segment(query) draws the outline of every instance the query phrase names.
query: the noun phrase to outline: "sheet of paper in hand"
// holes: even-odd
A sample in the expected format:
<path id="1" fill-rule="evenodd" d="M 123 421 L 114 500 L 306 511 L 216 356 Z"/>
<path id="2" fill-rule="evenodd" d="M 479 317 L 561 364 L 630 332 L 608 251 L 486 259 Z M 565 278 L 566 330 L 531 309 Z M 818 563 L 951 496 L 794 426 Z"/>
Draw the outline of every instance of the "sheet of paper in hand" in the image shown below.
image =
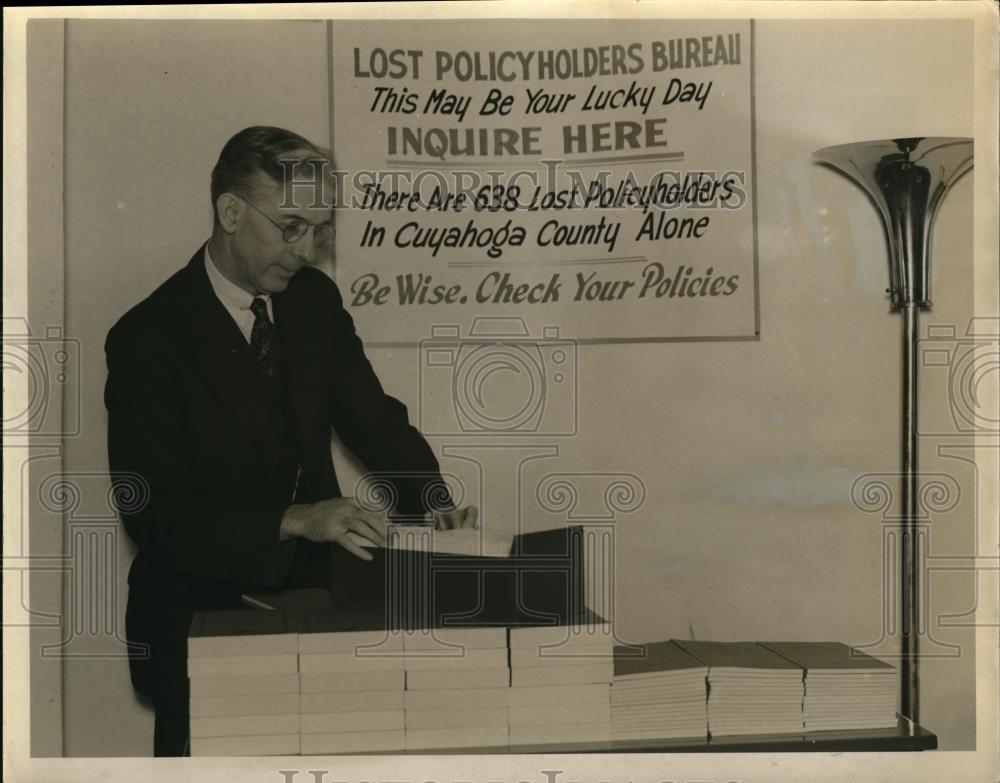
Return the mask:
<path id="1" fill-rule="evenodd" d="M 428 525 L 391 525 L 386 528 L 386 535 L 389 548 L 417 551 L 426 551 L 437 554 L 492 557 L 506 557 L 510 555 L 514 537 L 514 533 L 498 533 L 478 528 L 461 528 L 446 530 L 436 530 Z M 372 548 L 378 545 L 350 530 L 348 535 L 352 541 L 361 546 Z"/>

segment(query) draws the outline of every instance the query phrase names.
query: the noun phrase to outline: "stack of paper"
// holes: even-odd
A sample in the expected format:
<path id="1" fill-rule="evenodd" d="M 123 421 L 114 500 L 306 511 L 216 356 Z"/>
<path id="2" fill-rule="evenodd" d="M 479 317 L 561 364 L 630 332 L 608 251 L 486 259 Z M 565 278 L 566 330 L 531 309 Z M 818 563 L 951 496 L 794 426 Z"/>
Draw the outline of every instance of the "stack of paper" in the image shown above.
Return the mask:
<path id="1" fill-rule="evenodd" d="M 297 669 L 298 635 L 294 624 L 284 612 L 248 611 L 196 613 L 188 638 L 188 674 L 190 682 L 190 731 L 192 756 L 286 755 L 299 753 L 299 694 Z"/>
<path id="2" fill-rule="evenodd" d="M 436 554 L 448 554 L 502 558 L 510 556 L 511 549 L 515 535 L 513 532 L 494 532 L 479 528 L 459 528 L 439 530 L 428 524 L 396 524 L 386 527 L 387 548 L 411 551 L 428 552 Z M 348 536 L 352 542 L 367 548 L 376 548 L 378 544 L 350 530 Z"/>
<path id="3" fill-rule="evenodd" d="M 555 626 L 511 628 L 510 636 L 511 691 L 509 717 L 511 745 L 537 745 L 541 744 L 606 741 L 611 739 L 610 687 L 614 674 L 614 646 L 609 623 L 590 613 L 578 623 Z"/>
<path id="4" fill-rule="evenodd" d="M 402 634 L 388 632 L 370 618 L 353 615 L 345 610 L 321 610 L 305 612 L 298 642 L 301 700 L 301 753 L 308 754 L 382 752 L 405 750 L 404 721 L 404 676 Z"/>
<path id="5" fill-rule="evenodd" d="M 803 704 L 804 722 L 806 731 L 895 727 L 897 723 L 896 709 L 897 675 L 894 667 L 841 643 L 833 642 L 802 643 L 788 642 L 769 642 L 761 644 L 805 670 L 805 694 Z"/>
<path id="6" fill-rule="evenodd" d="M 508 663 L 507 630 L 502 627 L 472 627 L 468 628 L 441 628 L 406 632 L 403 637 L 404 661 L 406 679 L 405 710 L 406 747 L 408 751 L 439 749 L 470 749 L 504 747 L 508 745 L 507 706 L 510 678 Z"/>
<path id="7" fill-rule="evenodd" d="M 708 667 L 670 640 L 633 647 L 616 647 L 614 680 L 611 693 L 613 739 L 643 739 L 705 737 L 707 733 L 707 685 Z"/>
<path id="8" fill-rule="evenodd" d="M 542 745 L 546 744 L 603 741 L 610 740 L 610 684 L 605 682 L 563 685 L 511 687 L 509 699 L 509 717 L 511 745 Z"/>
<path id="9" fill-rule="evenodd" d="M 786 659 L 757 644 L 749 642 L 727 643 L 723 642 L 677 641 L 678 645 L 709 667 L 708 723 L 710 735 L 799 734 L 803 731 L 802 712 L 803 682 L 801 669 Z"/>

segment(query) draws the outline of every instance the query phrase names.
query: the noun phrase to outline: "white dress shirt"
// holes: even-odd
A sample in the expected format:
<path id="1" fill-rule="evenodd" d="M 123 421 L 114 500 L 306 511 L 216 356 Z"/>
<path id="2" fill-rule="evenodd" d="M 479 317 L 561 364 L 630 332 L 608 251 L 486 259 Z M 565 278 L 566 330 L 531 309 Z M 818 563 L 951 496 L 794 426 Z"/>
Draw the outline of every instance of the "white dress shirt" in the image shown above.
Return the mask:
<path id="1" fill-rule="evenodd" d="M 270 295 L 265 293 L 259 294 L 255 297 L 224 277 L 212 260 L 206 243 L 205 250 L 205 266 L 208 277 L 215 294 L 231 316 L 249 344 L 251 340 L 252 329 L 255 317 L 250 309 L 253 298 L 263 298 L 266 302 L 268 317 L 274 322 Z"/>

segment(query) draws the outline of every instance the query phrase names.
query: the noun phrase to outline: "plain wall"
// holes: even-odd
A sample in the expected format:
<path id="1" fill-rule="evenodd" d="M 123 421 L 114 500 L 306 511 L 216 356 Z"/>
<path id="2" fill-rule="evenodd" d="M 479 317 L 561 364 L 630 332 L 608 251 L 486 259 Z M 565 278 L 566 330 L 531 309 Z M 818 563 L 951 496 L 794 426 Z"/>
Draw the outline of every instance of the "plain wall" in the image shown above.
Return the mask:
<path id="1" fill-rule="evenodd" d="M 851 503 L 851 484 L 862 474 L 898 471 L 899 318 L 888 310 L 885 241 L 876 211 L 850 181 L 811 162 L 813 149 L 854 140 L 911 135 L 972 135 L 972 23 L 862 22 L 757 22 L 756 53 L 761 341 L 579 347 L 579 435 L 567 439 L 490 440 L 497 448 L 470 450 L 467 441 L 432 438 L 438 453 L 465 453 L 480 461 L 443 456 L 442 468 L 463 480 L 469 501 L 482 504 L 484 526 L 540 528 L 563 523 L 567 517 L 538 509 L 536 487 L 548 473 L 632 474 L 645 490 L 641 505 L 597 526 L 614 529 L 616 633 L 629 642 L 671 637 L 720 640 L 835 639 L 864 646 L 882 637 L 882 523 Z M 328 134 L 326 35 L 321 22 L 106 22 L 73 20 L 66 27 L 65 254 L 66 328 L 84 346 L 82 435 L 65 444 L 67 470 L 106 471 L 103 339 L 116 319 L 188 260 L 211 230 L 207 178 L 219 148 L 234 131 L 251 124 L 285 125 L 323 144 Z M 143 755 L 151 752 L 152 713 L 132 694 L 123 658 L 67 661 L 64 672 L 65 755 Z M 935 575 L 931 579 L 932 633 L 962 654 L 925 662 L 923 722 L 947 750 L 973 745 L 974 673 L 969 630 L 938 627 L 937 614 L 970 611 L 975 603 L 972 577 Z M 937 224 L 932 323 L 966 324 L 971 308 L 971 176 L 947 196 Z M 941 555 L 972 553 L 975 473 L 966 461 L 937 456 L 938 440 L 924 439 L 922 469 L 954 475 L 963 493 L 953 509 L 931 518 L 931 550 Z M 385 386 L 416 414 L 420 355 L 414 347 L 368 352 Z M 943 386 L 929 381 L 923 391 L 924 413 L 945 411 Z M 115 565 L 121 594 L 133 548 L 121 535 Z M 349 492 L 357 475 L 338 453 L 343 488 Z M 546 446 L 559 455 L 525 461 Z"/>
<path id="2" fill-rule="evenodd" d="M 29 68 L 26 94 L 31 127 L 27 137 L 28 171 L 45 171 L 45 176 L 28 176 L 27 255 L 33 278 L 45 280 L 45 284 L 30 287 L 28 305 L 28 332 L 48 345 L 43 349 L 53 359 L 53 342 L 44 341 L 49 328 L 64 326 L 63 150 L 64 24 L 63 20 L 34 20 L 28 24 L 28 46 L 38 67 Z M 63 472 L 60 430 L 65 431 L 64 418 L 58 414 L 74 399 L 64 399 L 60 383 L 48 384 L 46 405 L 53 413 L 54 428 L 45 427 L 32 438 L 28 461 L 21 468 L 29 514 L 18 520 L 22 536 L 30 531 L 30 554 L 36 558 L 61 556 L 64 550 L 63 514 L 35 489 Z M 30 673 L 30 705 L 33 729 L 30 739 L 31 756 L 60 757 L 63 751 L 62 702 L 62 667 L 59 655 L 33 657 Z M 60 620 L 62 612 L 62 574 L 57 570 L 36 567 L 30 573 L 31 613 L 30 650 L 56 649 L 64 638 Z M 12 444 L 17 438 L 5 438 L 5 458 L 18 460 L 24 453 Z M 4 544 L 4 557 L 13 565 L 24 551 L 16 551 L 9 538 Z M 5 619 L 5 629 L 13 631 L 17 620 Z"/>

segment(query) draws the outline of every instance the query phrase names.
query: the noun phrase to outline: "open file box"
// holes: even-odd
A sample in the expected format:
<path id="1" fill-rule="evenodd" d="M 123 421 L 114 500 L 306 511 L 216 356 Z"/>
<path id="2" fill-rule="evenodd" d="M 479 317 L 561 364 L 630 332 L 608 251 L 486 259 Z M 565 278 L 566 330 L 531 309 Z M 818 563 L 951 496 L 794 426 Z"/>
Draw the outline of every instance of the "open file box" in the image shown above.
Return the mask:
<path id="1" fill-rule="evenodd" d="M 401 628 L 464 626 L 506 626 L 558 624 L 585 613 L 583 534 L 581 527 L 572 526 L 515 536 L 506 557 L 439 553 L 430 549 L 372 548 L 373 561 L 363 561 L 338 546 L 332 547 L 334 605 L 383 612 L 388 625 Z"/>

